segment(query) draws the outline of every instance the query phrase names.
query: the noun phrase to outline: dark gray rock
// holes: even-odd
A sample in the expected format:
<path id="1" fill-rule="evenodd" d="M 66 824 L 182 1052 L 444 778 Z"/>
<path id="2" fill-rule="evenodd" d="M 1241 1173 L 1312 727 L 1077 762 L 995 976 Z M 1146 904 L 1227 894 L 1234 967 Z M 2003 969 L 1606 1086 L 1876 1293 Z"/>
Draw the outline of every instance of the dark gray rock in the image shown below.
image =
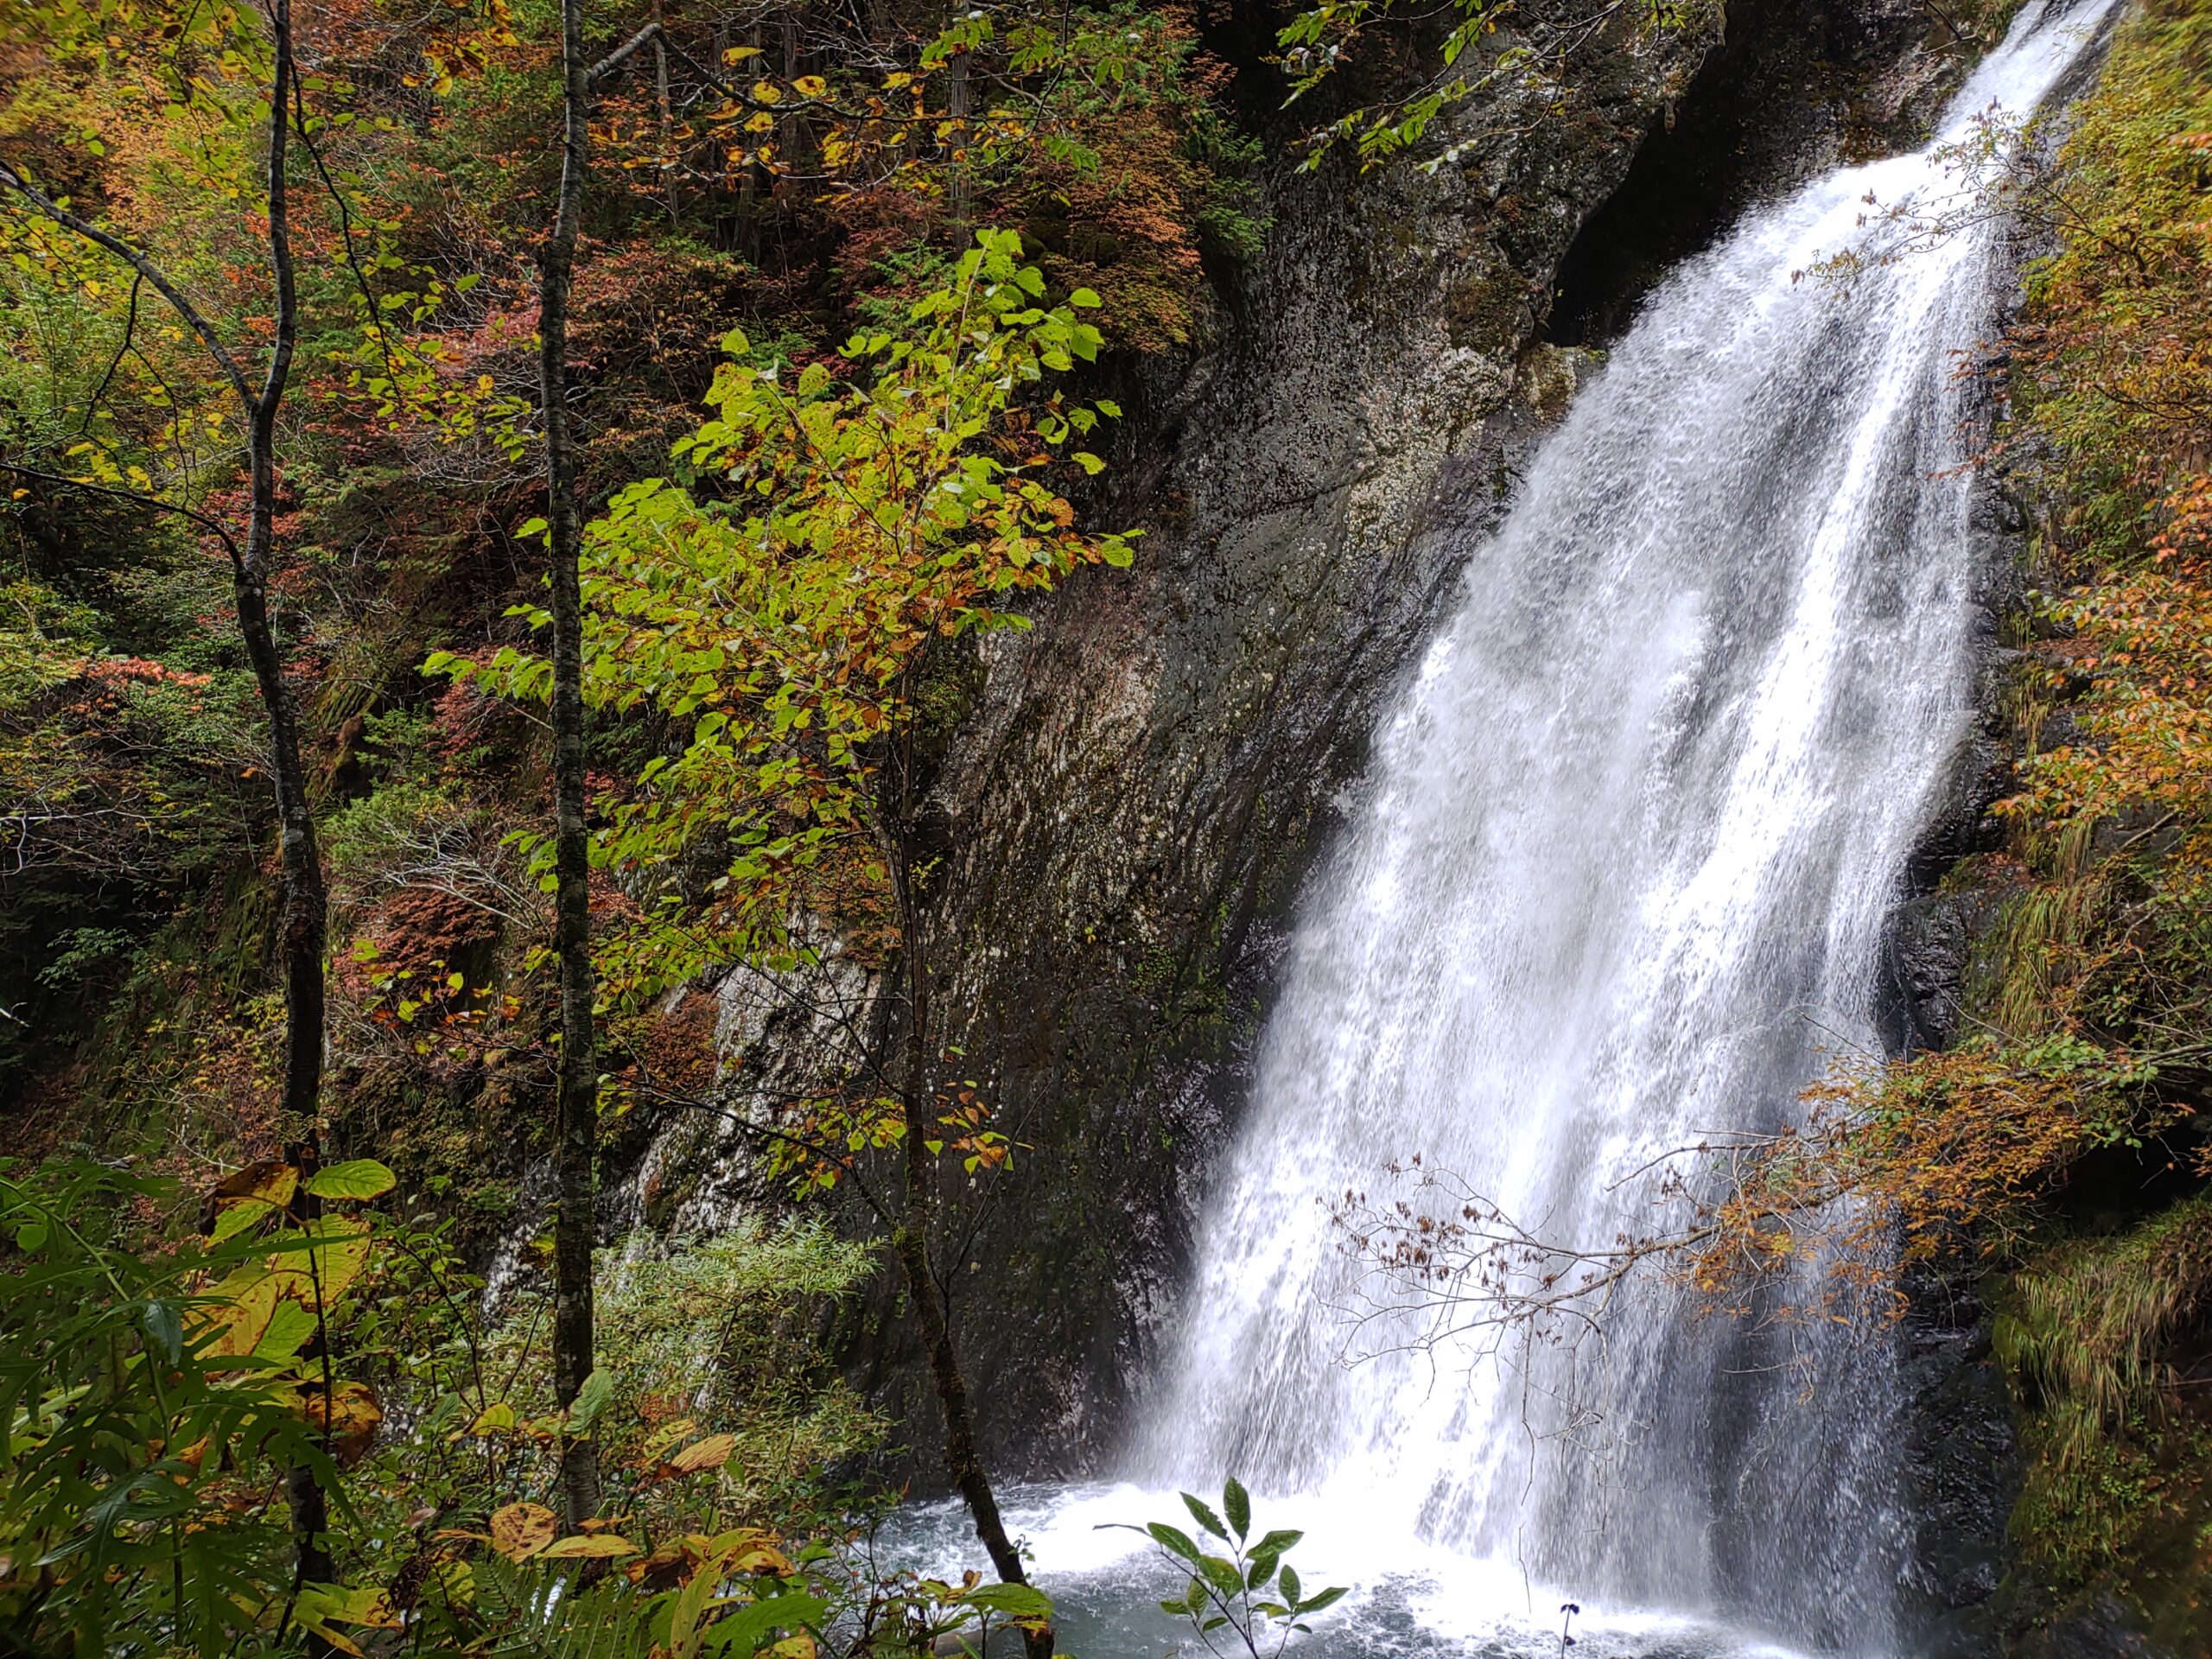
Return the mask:
<path id="1" fill-rule="evenodd" d="M 1914 1522 L 1911 1569 L 1900 1588 L 1900 1616 L 1923 1659 L 1980 1659 L 2000 1651 L 2002 1620 L 1993 1602 L 2010 1563 L 2006 1522 L 2019 1491 L 2024 1466 L 2006 1381 L 1991 1351 L 1986 1312 L 1974 1292 L 1972 1270 L 1963 1264 L 1948 1272 L 1916 1274 L 1906 1287 L 1910 1306 L 1903 1331 L 1903 1382 L 1910 1402 L 1902 1419 L 1909 1436 L 1904 1470 L 1904 1496 Z"/>
<path id="2" fill-rule="evenodd" d="M 2066 1614 L 2049 1627 L 2025 1637 L 2015 1650 L 2018 1659 L 2184 1659 L 2184 1656 L 2169 1653 L 2133 1626 L 2126 1606 L 2114 1599 L 2105 1599 L 2089 1607 Z"/>

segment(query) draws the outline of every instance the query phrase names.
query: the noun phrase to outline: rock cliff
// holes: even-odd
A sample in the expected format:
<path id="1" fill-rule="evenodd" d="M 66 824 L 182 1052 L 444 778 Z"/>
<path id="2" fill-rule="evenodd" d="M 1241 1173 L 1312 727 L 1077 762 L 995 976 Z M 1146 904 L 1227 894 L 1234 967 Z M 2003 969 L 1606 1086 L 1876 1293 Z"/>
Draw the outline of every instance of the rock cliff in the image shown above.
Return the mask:
<path id="1" fill-rule="evenodd" d="M 1148 527 L 1138 569 L 1076 581 L 1025 632 L 988 645 L 936 791 L 947 854 L 938 909 L 946 1006 L 965 1011 L 958 1043 L 1022 1149 L 1014 1171 L 977 1196 L 988 1212 L 957 1271 L 963 1338 L 1000 1465 L 1029 1474 L 1081 1472 L 1113 1452 L 1174 1306 L 1213 1157 L 1234 1122 L 1300 879 L 1356 785 L 1370 732 L 1470 546 L 1495 520 L 1531 440 L 1572 393 L 1586 346 L 1619 327 L 1655 270 L 1698 246 L 1748 200 L 1815 168 L 1910 138 L 1972 54 L 1910 3 L 1846 0 L 1669 13 L 1616 9 L 1576 47 L 1564 86 L 1509 83 L 1455 111 L 1434 141 L 1445 164 L 1283 175 L 1271 184 L 1272 240 L 1233 297 L 1225 336 L 1187 368 L 1131 396 L 1116 495 L 1101 510 Z M 873 1319 L 861 1347 L 865 1373 L 925 1447 L 935 1418 L 893 1320 Z"/>

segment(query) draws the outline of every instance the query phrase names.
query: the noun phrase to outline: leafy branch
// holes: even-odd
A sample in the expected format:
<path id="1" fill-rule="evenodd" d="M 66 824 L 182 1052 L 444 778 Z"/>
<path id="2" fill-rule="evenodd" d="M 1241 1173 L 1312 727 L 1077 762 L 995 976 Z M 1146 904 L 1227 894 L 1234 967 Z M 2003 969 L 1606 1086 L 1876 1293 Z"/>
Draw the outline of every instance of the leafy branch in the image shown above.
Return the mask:
<path id="1" fill-rule="evenodd" d="M 1113 1522 L 1115 1529 L 1139 1530 L 1152 1540 L 1162 1557 L 1189 1573 L 1183 1597 L 1160 1602 L 1161 1611 L 1188 1620 L 1208 1651 L 1224 1659 L 1241 1650 L 1249 1659 L 1276 1659 L 1294 1633 L 1310 1633 L 1306 1618 L 1334 1605 L 1348 1592 L 1346 1586 L 1331 1586 L 1308 1595 L 1296 1571 L 1282 1559 L 1304 1538 L 1302 1531 L 1273 1529 L 1253 1540 L 1250 1497 L 1233 1477 L 1225 1483 L 1219 1512 L 1192 1493 L 1179 1494 L 1205 1538 L 1218 1543 L 1217 1551 L 1173 1524 L 1157 1521 L 1141 1527 Z"/>

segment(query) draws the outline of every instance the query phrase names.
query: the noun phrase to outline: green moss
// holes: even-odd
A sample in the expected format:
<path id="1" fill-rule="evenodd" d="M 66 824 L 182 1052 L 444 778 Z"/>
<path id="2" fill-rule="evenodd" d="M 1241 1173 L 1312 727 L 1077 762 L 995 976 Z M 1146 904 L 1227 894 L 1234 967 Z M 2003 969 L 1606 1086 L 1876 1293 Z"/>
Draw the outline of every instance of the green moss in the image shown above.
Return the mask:
<path id="1" fill-rule="evenodd" d="M 1998 1295 L 1993 1342 L 2021 1402 L 2028 1470 L 2010 1525 L 2020 1557 L 2007 1591 L 2018 1623 L 2045 1623 L 2070 1604 L 2119 1595 L 2177 1651 L 2198 1650 L 2211 1630 L 2198 1606 L 2212 1580 L 2212 1430 L 2184 1382 L 2205 1352 L 2201 1312 L 2212 1291 L 2212 1195 L 2196 1194 L 2117 1233 L 2061 1241 L 2011 1276 Z"/>

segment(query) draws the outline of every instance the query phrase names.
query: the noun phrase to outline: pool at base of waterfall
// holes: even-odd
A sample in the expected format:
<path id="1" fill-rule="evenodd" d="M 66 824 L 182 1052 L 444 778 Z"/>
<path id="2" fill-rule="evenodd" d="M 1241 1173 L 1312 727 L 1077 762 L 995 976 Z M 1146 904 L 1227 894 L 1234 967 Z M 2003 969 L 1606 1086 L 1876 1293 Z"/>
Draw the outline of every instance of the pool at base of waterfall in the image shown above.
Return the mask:
<path id="1" fill-rule="evenodd" d="M 1531 1582 L 1511 1560 L 1478 1560 L 1411 1535 L 1339 1493 L 1255 1502 L 1253 1531 L 1289 1527 L 1306 1535 L 1289 1556 L 1309 1594 L 1327 1585 L 1347 1585 L 1351 1593 L 1312 1620 L 1312 1635 L 1294 1637 L 1289 1651 L 1300 1659 L 1556 1659 L 1570 1650 L 1575 1659 L 1800 1659 L 1800 1651 L 1725 1621 L 1649 1609 L 1607 1607 L 1591 1594 Z M 1173 1653 L 1205 1659 L 1190 1624 L 1162 1612 L 1159 1602 L 1180 1593 L 1186 1580 L 1135 1528 L 1158 1521 L 1195 1530 L 1179 1496 L 1128 1484 L 1036 1484 L 1006 1487 L 998 1495 L 1007 1529 L 1029 1554 L 1033 1579 L 1056 1603 L 1059 1649 L 1077 1659 L 1159 1659 Z M 987 1565 L 963 1503 L 951 1499 L 906 1506 L 887 1526 L 879 1541 L 885 1562 L 957 1580 L 962 1572 Z M 1563 1603 L 1577 1603 L 1571 1650 L 1561 1646 Z"/>

